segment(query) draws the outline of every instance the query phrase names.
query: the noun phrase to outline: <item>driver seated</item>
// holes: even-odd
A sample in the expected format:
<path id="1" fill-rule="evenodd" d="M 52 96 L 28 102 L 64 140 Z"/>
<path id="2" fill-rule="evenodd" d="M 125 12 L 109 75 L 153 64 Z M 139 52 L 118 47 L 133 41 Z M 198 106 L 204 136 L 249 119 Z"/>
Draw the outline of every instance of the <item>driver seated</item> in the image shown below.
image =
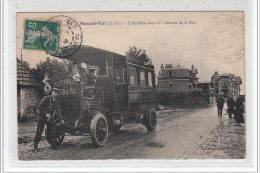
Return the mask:
<path id="1" fill-rule="evenodd" d="M 95 86 L 96 80 L 96 75 L 94 70 L 89 70 L 89 73 L 85 72 L 84 72 L 82 76 L 84 79 L 84 85 L 89 86 Z"/>

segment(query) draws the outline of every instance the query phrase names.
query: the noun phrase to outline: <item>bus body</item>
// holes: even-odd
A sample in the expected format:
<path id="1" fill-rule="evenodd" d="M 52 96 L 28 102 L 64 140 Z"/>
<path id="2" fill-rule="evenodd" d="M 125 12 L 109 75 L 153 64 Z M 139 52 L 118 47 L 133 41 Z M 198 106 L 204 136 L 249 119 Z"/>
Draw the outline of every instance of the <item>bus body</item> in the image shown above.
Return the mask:
<path id="1" fill-rule="evenodd" d="M 74 54 L 64 59 L 69 60 L 69 73 L 54 77 L 53 83 L 53 87 L 61 89 L 59 96 L 61 107 L 62 115 L 66 125 L 65 132 L 72 134 L 79 132 L 84 133 L 90 133 L 92 141 L 96 146 L 101 146 L 105 144 L 109 132 L 118 131 L 123 124 L 130 122 L 142 123 L 150 131 L 154 131 L 157 125 L 157 121 L 155 103 L 155 79 L 154 66 L 149 64 L 145 64 L 135 59 L 130 58 L 111 52 L 87 46 L 81 46 Z"/>

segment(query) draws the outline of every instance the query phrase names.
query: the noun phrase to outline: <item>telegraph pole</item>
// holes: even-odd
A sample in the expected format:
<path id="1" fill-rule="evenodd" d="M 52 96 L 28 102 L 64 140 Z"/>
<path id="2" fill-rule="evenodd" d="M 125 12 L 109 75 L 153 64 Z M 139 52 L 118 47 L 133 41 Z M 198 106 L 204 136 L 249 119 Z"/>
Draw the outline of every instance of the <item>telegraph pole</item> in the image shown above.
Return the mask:
<path id="1" fill-rule="evenodd" d="M 22 48 L 21 50 L 21 62 L 22 60 Z"/>

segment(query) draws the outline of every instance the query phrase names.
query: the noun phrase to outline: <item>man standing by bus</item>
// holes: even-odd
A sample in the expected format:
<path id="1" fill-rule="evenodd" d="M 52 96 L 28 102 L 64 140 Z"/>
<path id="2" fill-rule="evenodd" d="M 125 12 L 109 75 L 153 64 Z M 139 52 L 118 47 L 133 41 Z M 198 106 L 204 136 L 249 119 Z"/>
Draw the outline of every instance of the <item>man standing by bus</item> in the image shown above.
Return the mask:
<path id="1" fill-rule="evenodd" d="M 46 124 L 50 132 L 50 137 L 51 141 L 52 149 L 58 149 L 57 144 L 57 139 L 55 125 L 53 120 L 56 118 L 62 123 L 60 124 L 64 124 L 64 120 L 62 118 L 60 106 L 60 102 L 58 98 L 57 97 L 57 93 L 61 92 L 60 91 L 60 90 L 56 88 L 52 88 L 51 91 L 51 95 L 46 96 L 42 98 L 41 102 L 39 104 L 39 115 L 37 124 L 37 128 L 34 143 L 34 151 L 38 151 L 38 144 L 41 138 L 42 133 L 45 125 Z M 56 117 L 54 117 L 55 115 L 53 114 L 56 114 Z"/>

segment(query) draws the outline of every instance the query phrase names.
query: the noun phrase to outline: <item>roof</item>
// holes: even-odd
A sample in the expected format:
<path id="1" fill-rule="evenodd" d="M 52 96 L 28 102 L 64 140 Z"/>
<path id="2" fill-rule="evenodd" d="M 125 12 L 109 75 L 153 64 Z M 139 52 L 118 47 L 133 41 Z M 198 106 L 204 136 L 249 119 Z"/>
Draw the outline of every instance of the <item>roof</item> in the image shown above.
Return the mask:
<path id="1" fill-rule="evenodd" d="M 179 65 L 179 64 L 176 66 L 171 65 L 173 64 L 166 64 L 165 67 L 165 69 L 162 64 L 161 67 L 160 76 L 159 74 L 158 78 L 169 78 L 169 74 L 167 73 L 172 72 L 173 72 L 173 75 L 171 75 L 175 78 L 183 78 L 187 79 L 188 78 L 192 78 L 196 80 L 200 78 L 195 77 L 198 72 L 196 68 L 195 69 L 192 63 L 191 69 L 189 69 Z"/>
<path id="2" fill-rule="evenodd" d="M 110 57 L 111 55 L 119 57 L 126 59 L 126 57 L 122 55 L 116 53 L 101 49 L 93 47 L 82 45 L 76 50 L 76 52 L 74 47 L 68 47 L 65 49 L 69 51 L 74 51 L 75 53 L 69 56 L 63 56 L 65 57 L 59 56 L 56 57 L 67 59 L 67 60 L 83 62 L 90 58 L 95 59 L 98 57 Z M 69 50 L 72 49 L 74 50 Z"/>
<path id="3" fill-rule="evenodd" d="M 22 62 L 21 60 L 17 59 L 17 85 L 26 86 L 36 86 L 37 84 L 36 80 L 35 79 L 35 78 L 31 72 L 29 67 L 25 64 L 27 63 Z"/>
<path id="4" fill-rule="evenodd" d="M 123 55 L 117 53 L 111 52 L 106 50 L 93 47 L 84 45 L 81 45 L 75 52 L 75 53 L 69 56 L 62 57 L 62 56 L 57 58 L 60 58 L 65 59 L 73 61 L 84 62 L 88 62 L 90 61 L 95 62 L 93 61 L 97 62 L 98 60 L 108 58 L 110 61 L 112 57 L 113 59 L 113 63 L 115 63 L 117 61 L 125 62 L 124 63 L 125 66 L 127 61 L 127 63 L 132 63 L 135 65 L 139 65 L 147 68 L 154 69 L 154 66 L 150 64 L 146 64 L 136 59 L 127 57 Z M 66 50 L 71 51 L 70 49 L 73 49 L 74 51 L 73 47 L 67 47 Z"/>
<path id="5" fill-rule="evenodd" d="M 215 73 L 211 76 L 220 76 L 216 70 Z"/>
<path id="6" fill-rule="evenodd" d="M 174 66 L 170 69 L 174 69 L 172 70 L 177 69 L 188 69 L 182 66 Z"/>
<path id="7" fill-rule="evenodd" d="M 212 82 L 209 81 L 198 81 L 199 84 L 208 84 Z"/>
<path id="8" fill-rule="evenodd" d="M 181 69 L 175 69 L 171 70 L 175 73 L 175 77 L 178 77 L 176 78 L 181 77 L 192 77 L 190 73 L 189 72 L 190 70 L 183 68 L 184 69 L 179 68 Z"/>
<path id="9" fill-rule="evenodd" d="M 236 84 L 242 84 L 242 80 L 239 76 L 235 76 L 234 79 L 236 80 Z"/>
<path id="10" fill-rule="evenodd" d="M 174 79 L 175 78 L 192 78 L 191 71 L 187 69 L 183 68 L 184 69 L 180 68 L 178 69 L 168 69 L 162 70 L 160 76 L 157 77 L 160 78 L 169 78 L 168 73 L 169 72 L 173 72 Z"/>
<path id="11" fill-rule="evenodd" d="M 217 79 L 218 81 L 223 80 L 227 78 L 232 81 L 233 80 L 232 76 L 226 74 L 222 74 L 220 77 L 220 78 Z"/>

